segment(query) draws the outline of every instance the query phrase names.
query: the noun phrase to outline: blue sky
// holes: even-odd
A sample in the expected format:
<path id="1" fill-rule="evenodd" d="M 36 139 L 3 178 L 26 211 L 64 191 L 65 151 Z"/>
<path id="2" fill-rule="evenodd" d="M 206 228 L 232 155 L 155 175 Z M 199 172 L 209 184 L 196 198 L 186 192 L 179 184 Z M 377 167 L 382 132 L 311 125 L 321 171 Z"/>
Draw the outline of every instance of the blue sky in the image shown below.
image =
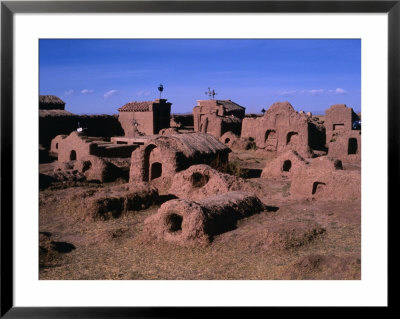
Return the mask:
<path id="1" fill-rule="evenodd" d="M 359 113 L 361 109 L 361 40 L 355 40 L 208 40 L 132 40 L 128 39 L 112 40 L 68 40 L 42 39 L 39 43 L 40 94 L 50 94 L 57 95 L 65 101 L 67 111 L 78 114 L 116 114 L 117 108 L 128 102 L 151 100 L 159 97 L 158 87 L 160 83 L 165 87 L 162 96 L 172 103 L 172 113 L 184 113 L 191 112 L 198 99 L 207 99 L 205 92 L 209 86 L 217 92 L 216 99 L 230 99 L 246 108 L 246 113 L 257 113 L 278 101 L 289 101 L 297 111 L 310 111 L 316 114 L 323 114 L 330 105 L 344 103 Z"/>

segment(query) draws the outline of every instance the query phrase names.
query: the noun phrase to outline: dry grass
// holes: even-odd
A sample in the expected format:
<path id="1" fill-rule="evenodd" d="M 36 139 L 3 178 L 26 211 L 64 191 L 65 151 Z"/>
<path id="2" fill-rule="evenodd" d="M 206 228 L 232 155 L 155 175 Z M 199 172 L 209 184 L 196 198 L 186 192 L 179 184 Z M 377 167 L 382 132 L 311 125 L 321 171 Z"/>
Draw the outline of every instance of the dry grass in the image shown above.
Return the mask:
<path id="1" fill-rule="evenodd" d="M 106 221 L 81 221 L 81 198 L 96 191 L 102 185 L 85 185 L 69 188 L 57 188 L 40 191 L 40 231 L 52 233 L 52 240 L 70 243 L 77 247 L 71 252 L 59 255 L 55 262 L 43 266 L 40 270 L 40 279 L 122 279 L 126 280 L 185 279 L 219 280 L 230 279 L 360 279 L 361 237 L 360 200 L 342 202 L 294 201 L 288 194 L 289 182 L 282 182 L 257 179 L 251 179 L 263 187 L 265 193 L 260 198 L 265 204 L 280 208 L 267 210 L 239 221 L 235 229 L 217 236 L 211 244 L 205 247 L 194 247 L 188 248 L 166 243 L 147 243 L 142 241 L 141 234 L 144 219 L 157 211 L 157 206 L 137 212 L 130 211 L 119 218 Z M 297 246 L 280 249 L 266 249 L 265 244 L 271 236 L 275 236 L 279 232 L 285 232 L 285 228 L 273 228 L 285 223 L 301 230 L 306 225 L 317 224 L 326 231 Z M 244 165 L 251 166 L 251 157 L 245 160 L 246 154 L 240 155 Z"/>

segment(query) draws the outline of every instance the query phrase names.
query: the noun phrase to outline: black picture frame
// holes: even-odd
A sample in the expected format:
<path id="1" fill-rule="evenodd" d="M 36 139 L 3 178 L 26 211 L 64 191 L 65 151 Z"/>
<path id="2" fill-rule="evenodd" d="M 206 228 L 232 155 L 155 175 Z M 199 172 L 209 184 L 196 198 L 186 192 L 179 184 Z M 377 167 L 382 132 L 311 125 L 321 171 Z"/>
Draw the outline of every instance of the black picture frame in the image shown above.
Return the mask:
<path id="1" fill-rule="evenodd" d="M 206 308 L 174 307 L 164 308 L 124 307 L 120 308 L 96 307 L 69 307 L 59 308 L 35 307 L 31 308 L 15 307 L 13 301 L 13 161 L 13 17 L 15 13 L 124 13 L 128 12 L 193 13 L 205 12 L 210 13 L 234 12 L 303 13 L 388 13 L 388 62 L 389 66 L 388 73 L 388 153 L 388 217 L 390 221 L 390 213 L 398 213 L 399 162 L 400 124 L 398 126 L 400 103 L 400 1 L 282 1 L 275 1 L 1 1 L 1 283 L 1 317 L 10 318 L 150 318 L 168 318 L 202 316 L 226 316 L 227 308 Z M 249 317 L 249 311 L 271 311 L 263 308 L 236 308 L 234 311 L 236 315 Z M 307 308 L 290 308 L 299 316 Z M 389 234 L 394 233 L 389 229 L 394 225 L 388 222 Z M 389 295 L 388 310 L 392 303 Z"/>

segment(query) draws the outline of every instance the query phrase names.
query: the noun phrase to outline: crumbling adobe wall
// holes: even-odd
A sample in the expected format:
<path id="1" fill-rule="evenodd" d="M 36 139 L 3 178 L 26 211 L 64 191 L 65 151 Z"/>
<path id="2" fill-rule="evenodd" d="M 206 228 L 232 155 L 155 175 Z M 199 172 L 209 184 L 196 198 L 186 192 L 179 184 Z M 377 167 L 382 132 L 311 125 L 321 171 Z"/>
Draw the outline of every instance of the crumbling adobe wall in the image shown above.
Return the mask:
<path id="1" fill-rule="evenodd" d="M 273 160 L 267 163 L 262 172 L 261 178 L 274 179 L 283 179 L 291 177 L 293 173 L 296 169 L 307 169 L 309 162 L 302 157 L 295 151 L 291 150 L 284 152 L 277 157 Z"/>
<path id="2" fill-rule="evenodd" d="M 326 143 L 328 144 L 331 139 L 333 138 L 335 133 L 340 132 L 347 132 L 352 131 L 352 125 L 354 121 L 359 120 L 358 116 L 353 110 L 353 109 L 348 107 L 344 104 L 339 104 L 333 105 L 328 109 L 327 108 L 325 117 L 326 137 Z"/>
<path id="3" fill-rule="evenodd" d="M 305 159 L 298 154 L 297 152 L 293 151 L 288 151 L 281 154 L 273 160 L 267 163 L 262 172 L 261 177 L 269 179 L 285 179 L 290 178 L 294 175 L 296 171 L 301 170 L 313 169 L 326 171 L 326 172 L 339 170 L 343 169 L 342 162 L 337 159 L 325 156 L 323 156 L 311 159 Z"/>
<path id="4" fill-rule="evenodd" d="M 245 115 L 245 108 L 229 100 L 198 100 L 198 105 L 193 108 L 194 131 L 197 132 L 207 133 L 219 138 L 226 132 L 231 131 L 237 135 L 241 135 L 241 130 L 242 120 Z"/>
<path id="5" fill-rule="evenodd" d="M 131 183 L 144 182 L 156 183 L 158 188 L 169 188 L 171 180 L 175 173 L 187 169 L 190 165 L 203 164 L 207 164 L 214 168 L 222 171 L 226 171 L 230 149 L 226 147 L 211 135 L 199 133 L 187 133 L 189 134 L 166 135 L 155 137 L 150 140 L 132 152 L 131 161 L 130 177 L 129 179 Z"/>
<path id="6" fill-rule="evenodd" d="M 230 131 L 228 131 L 223 134 L 219 139 L 220 141 L 233 150 L 238 151 L 248 150 L 253 148 L 254 150 L 256 147 L 256 145 L 252 138 L 241 138 L 237 135 Z"/>
<path id="7" fill-rule="evenodd" d="M 113 181 L 122 175 L 121 169 L 109 162 L 101 158 L 91 155 L 84 156 L 74 165 L 74 169 L 75 169 L 82 173 L 85 177 L 87 181 L 91 181 L 108 182 Z"/>
<path id="8" fill-rule="evenodd" d="M 322 200 L 346 200 L 361 199 L 361 176 L 359 171 L 345 171 L 340 169 L 333 171 L 314 168 L 310 168 L 305 170 L 298 170 L 293 173 L 290 191 L 291 195 L 295 198 Z"/>
<path id="9" fill-rule="evenodd" d="M 207 165 L 202 164 L 200 165 L 194 165 L 185 170 L 174 175 L 171 186 L 168 193 L 174 195 L 181 199 L 185 199 L 196 200 L 233 191 L 241 191 L 252 192 L 254 187 L 251 183 L 241 178 L 220 172 Z"/>
<path id="10" fill-rule="evenodd" d="M 53 139 L 51 140 L 50 151 L 50 152 L 54 154 L 58 154 L 58 150 L 60 142 L 61 142 L 69 135 L 58 135 Z"/>
<path id="11" fill-rule="evenodd" d="M 123 214 L 129 211 L 137 211 L 145 209 L 159 202 L 159 197 L 157 189 L 148 185 L 142 184 L 133 185 L 125 184 L 106 188 L 97 192 L 92 196 L 87 197 L 83 202 L 83 206 L 81 214 L 83 219 L 90 220 L 106 220 L 119 217 Z"/>
<path id="12" fill-rule="evenodd" d="M 104 139 L 100 138 L 86 136 L 86 134 L 81 132 L 74 131 L 68 136 L 60 135 L 54 138 L 51 143 L 53 152 L 58 155 L 58 162 L 66 162 L 80 160 L 85 156 L 94 155 L 98 157 L 115 158 L 130 158 L 133 150 L 137 148 L 137 145 L 131 144 L 118 144 L 106 141 Z"/>
<path id="13" fill-rule="evenodd" d="M 200 115 L 200 124 L 198 132 L 207 133 L 219 138 L 226 132 L 230 131 L 238 135 L 241 133 L 241 128 L 242 120 L 236 117 L 232 116 L 220 116 L 216 114 L 207 114 L 203 115 Z"/>
<path id="14" fill-rule="evenodd" d="M 123 135 L 123 131 L 118 119 L 118 115 L 75 115 L 73 114 L 69 115 L 65 114 L 61 115 L 55 111 L 56 112 L 48 111 L 46 112 L 40 111 L 39 118 L 39 143 L 48 149 L 50 148 L 51 140 L 58 135 L 67 135 L 76 130 L 78 126 L 78 121 L 82 127 L 88 127 L 86 134 L 90 136 L 103 137 L 119 136 Z"/>
<path id="15" fill-rule="evenodd" d="M 337 170 L 343 170 L 343 168 L 342 161 L 338 159 L 332 157 L 326 156 L 320 156 L 322 157 L 318 157 L 311 160 L 310 161 L 309 167 L 315 169 L 317 169 L 327 171 L 331 171 L 333 172 Z"/>
<path id="16" fill-rule="evenodd" d="M 131 161 L 131 166 L 129 178 L 130 183 L 147 182 L 151 182 L 156 179 L 162 179 L 164 184 L 165 183 L 170 180 L 178 169 L 177 162 L 178 158 L 180 155 L 173 150 L 164 152 L 158 145 L 150 142 L 140 147 L 132 152 Z"/>
<path id="17" fill-rule="evenodd" d="M 71 161 L 80 160 L 82 157 L 94 154 L 97 145 L 93 143 L 91 139 L 89 139 L 85 136 L 78 132 L 74 131 L 67 137 L 63 139 L 59 142 L 58 155 L 58 162 L 67 162 Z"/>
<path id="18" fill-rule="evenodd" d="M 235 228 L 237 220 L 260 212 L 264 210 L 264 206 L 256 196 L 241 192 L 232 192 L 207 198 L 196 202 L 180 199 L 168 201 L 161 206 L 157 213 L 149 217 L 145 221 L 142 236 L 145 240 L 165 241 L 184 246 L 191 246 L 199 244 L 208 244 L 214 236 Z"/>
<path id="19" fill-rule="evenodd" d="M 242 132 L 241 137 L 248 138 L 254 138 L 257 147 L 265 150 L 269 152 L 282 152 L 288 150 L 294 150 L 304 157 L 311 157 L 311 151 L 309 145 L 309 125 L 310 121 L 308 116 L 295 111 L 289 102 L 277 102 L 272 105 L 265 113 L 263 117 L 253 118 L 244 118 L 242 125 Z"/>
<path id="20" fill-rule="evenodd" d="M 328 154 L 329 156 L 341 159 L 343 162 L 347 162 L 360 163 L 361 159 L 361 130 L 349 130 L 351 131 L 334 132 L 331 139 L 328 143 Z"/>

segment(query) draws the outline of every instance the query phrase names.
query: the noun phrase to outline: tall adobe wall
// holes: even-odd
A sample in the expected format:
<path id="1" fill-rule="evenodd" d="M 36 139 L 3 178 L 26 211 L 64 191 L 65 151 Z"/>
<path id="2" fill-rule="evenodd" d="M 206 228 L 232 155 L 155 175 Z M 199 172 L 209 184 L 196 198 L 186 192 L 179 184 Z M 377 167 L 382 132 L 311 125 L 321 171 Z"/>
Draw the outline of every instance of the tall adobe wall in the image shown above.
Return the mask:
<path id="1" fill-rule="evenodd" d="M 265 113 L 263 117 L 251 118 L 244 118 L 242 125 L 242 132 L 241 137 L 248 138 L 254 138 L 257 147 L 272 152 L 283 152 L 287 150 L 294 150 L 304 157 L 310 157 L 309 138 L 309 119 L 307 115 L 296 112 L 289 102 L 277 102 L 272 105 Z"/>

